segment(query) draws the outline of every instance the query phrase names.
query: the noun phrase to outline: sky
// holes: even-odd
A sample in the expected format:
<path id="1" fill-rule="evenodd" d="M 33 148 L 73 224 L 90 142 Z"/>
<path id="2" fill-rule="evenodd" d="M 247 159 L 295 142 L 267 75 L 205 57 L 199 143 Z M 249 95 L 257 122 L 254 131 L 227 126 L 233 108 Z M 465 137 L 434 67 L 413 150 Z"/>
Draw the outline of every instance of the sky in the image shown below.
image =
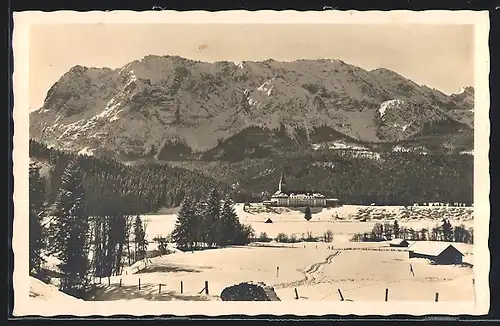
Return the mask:
<path id="1" fill-rule="evenodd" d="M 42 106 L 48 90 L 62 75 L 76 65 L 99 67 L 119 68 L 132 61 L 140 59 L 147 55 L 177 55 L 190 59 L 211 62 L 223 60 L 239 62 L 272 59 L 279 61 L 291 61 L 299 59 L 339 59 L 367 70 L 385 68 L 395 71 L 419 84 L 435 88 L 445 93 L 458 92 L 463 86 L 474 86 L 474 25 L 403 25 L 279 24 L 67 24 L 50 25 L 31 25 L 30 46 L 30 107 L 34 110 Z"/>

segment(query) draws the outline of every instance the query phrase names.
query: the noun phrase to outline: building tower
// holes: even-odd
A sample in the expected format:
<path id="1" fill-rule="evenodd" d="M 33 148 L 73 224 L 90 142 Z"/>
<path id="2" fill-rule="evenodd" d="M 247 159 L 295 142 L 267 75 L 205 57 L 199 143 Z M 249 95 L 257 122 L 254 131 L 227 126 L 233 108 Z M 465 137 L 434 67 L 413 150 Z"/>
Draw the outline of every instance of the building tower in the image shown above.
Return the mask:
<path id="1" fill-rule="evenodd" d="M 284 173 L 282 173 L 279 183 L 278 191 L 279 190 L 281 192 L 286 192 L 286 182 L 285 178 Z"/>

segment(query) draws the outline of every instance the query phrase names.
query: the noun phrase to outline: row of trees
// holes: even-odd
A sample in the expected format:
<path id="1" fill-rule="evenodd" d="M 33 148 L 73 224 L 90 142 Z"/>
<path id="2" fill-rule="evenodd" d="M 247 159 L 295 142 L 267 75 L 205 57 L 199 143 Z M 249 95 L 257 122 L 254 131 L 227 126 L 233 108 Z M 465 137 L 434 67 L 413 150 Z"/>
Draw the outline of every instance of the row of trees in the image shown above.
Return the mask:
<path id="1" fill-rule="evenodd" d="M 69 294 L 80 297 L 85 293 L 92 276 L 102 277 L 121 274 L 127 259 L 129 265 L 145 258 L 149 241 L 146 237 L 146 225 L 132 206 L 127 206 L 130 197 L 126 190 L 121 189 L 117 183 L 108 194 L 101 197 L 99 202 L 88 199 L 93 189 L 86 181 L 90 180 L 91 170 L 85 170 L 79 159 L 70 161 L 62 173 L 57 195 L 53 201 L 49 200 L 51 188 L 47 188 L 44 179 L 40 176 L 43 165 L 39 162 L 30 164 L 30 275 L 41 276 L 43 270 L 43 256 L 49 255 L 57 258 L 60 262 L 58 268 L 60 279 L 60 289 Z M 240 224 L 234 209 L 234 203 L 228 196 L 222 201 L 218 191 L 212 190 L 207 198 L 198 201 L 194 196 L 188 196 L 183 200 L 176 226 L 171 238 L 180 248 L 215 247 L 222 247 L 233 244 L 246 244 L 255 236 L 251 227 Z M 167 252 L 167 238 L 158 237 L 152 240 L 156 242 L 161 253 Z M 111 175 L 103 173 L 102 177 Z M 105 194 L 104 190 L 100 189 L 101 193 Z"/>
<path id="2" fill-rule="evenodd" d="M 36 277 L 43 278 L 43 264 L 45 255 L 51 255 L 59 260 L 58 269 L 60 280 L 60 289 L 66 293 L 80 297 L 84 294 L 92 276 L 109 276 L 121 273 L 124 263 L 125 249 L 128 253 L 128 263 L 131 264 L 130 243 L 131 238 L 135 244 L 136 260 L 143 259 L 146 251 L 147 241 L 145 234 L 145 229 L 140 216 L 128 215 L 119 208 L 120 203 L 125 205 L 126 197 L 122 197 L 121 202 L 116 200 L 108 201 L 102 197 L 101 215 L 90 215 L 86 200 L 87 194 L 83 184 L 84 175 L 78 162 L 71 161 L 62 174 L 60 188 L 54 202 L 49 204 L 46 197 L 44 182 L 40 174 L 41 165 L 34 163 L 30 164 L 29 177 L 30 191 L 29 242 L 30 274 Z"/>
<path id="3" fill-rule="evenodd" d="M 473 229 L 471 228 L 467 229 L 464 225 L 452 226 L 449 220 L 443 220 L 441 225 L 437 225 L 430 229 L 424 228 L 417 230 L 410 228 L 399 226 L 398 222 L 394 220 L 394 223 L 376 223 L 370 233 L 359 233 L 354 235 L 352 239 L 354 241 L 381 241 L 390 240 L 394 238 L 398 238 L 416 241 L 438 241 L 457 242 L 473 244 L 474 240 Z"/>
<path id="4" fill-rule="evenodd" d="M 205 247 L 211 248 L 218 247 L 224 247 L 228 245 L 239 245 L 248 244 L 254 235 L 253 229 L 249 226 L 240 223 L 234 209 L 234 202 L 229 198 L 221 199 L 219 194 L 216 190 L 212 190 L 209 194 L 207 198 L 197 201 L 188 196 L 183 200 L 172 235 L 172 239 L 180 249 L 188 249 L 192 250 L 196 248 Z"/>
<path id="5" fill-rule="evenodd" d="M 300 237 L 294 234 L 288 235 L 282 232 L 277 235 L 274 239 L 276 242 L 283 243 L 311 242 L 320 242 L 318 241 L 327 242 L 333 242 L 333 230 L 326 230 L 321 237 L 317 237 L 313 236 L 312 232 L 308 231 L 307 233 L 303 233 Z M 263 232 L 254 240 L 261 242 L 269 242 L 273 240 L 272 238 L 268 237 L 267 233 Z"/>

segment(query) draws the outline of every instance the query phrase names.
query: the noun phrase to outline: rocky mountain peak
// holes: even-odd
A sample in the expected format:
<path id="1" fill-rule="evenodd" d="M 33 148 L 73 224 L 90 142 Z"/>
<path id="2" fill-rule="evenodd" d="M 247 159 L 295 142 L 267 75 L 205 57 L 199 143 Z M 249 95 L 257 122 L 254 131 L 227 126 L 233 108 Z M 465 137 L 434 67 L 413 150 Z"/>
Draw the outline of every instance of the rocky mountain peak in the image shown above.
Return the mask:
<path id="1" fill-rule="evenodd" d="M 287 131 L 275 137 L 287 137 L 293 141 L 306 144 L 316 128 L 326 127 L 347 138 L 365 142 L 378 142 L 406 140 L 419 135 L 427 124 L 450 119 L 461 125 L 450 113 L 463 112 L 462 106 L 470 104 L 470 98 L 463 95 L 448 96 L 438 91 L 423 87 L 396 73 L 383 68 L 370 71 L 334 59 L 300 60 L 292 62 L 279 62 L 272 59 L 258 62 L 246 61 L 237 64 L 225 61 L 210 63 L 191 60 L 176 56 L 163 56 L 149 55 L 116 69 L 75 66 L 50 88 L 42 108 L 30 114 L 30 136 L 53 145 L 80 151 L 84 149 L 89 152 L 131 157 L 153 156 L 157 157 L 173 152 L 186 154 L 210 150 L 248 130 Z M 249 132 L 246 137 L 261 137 Z"/>

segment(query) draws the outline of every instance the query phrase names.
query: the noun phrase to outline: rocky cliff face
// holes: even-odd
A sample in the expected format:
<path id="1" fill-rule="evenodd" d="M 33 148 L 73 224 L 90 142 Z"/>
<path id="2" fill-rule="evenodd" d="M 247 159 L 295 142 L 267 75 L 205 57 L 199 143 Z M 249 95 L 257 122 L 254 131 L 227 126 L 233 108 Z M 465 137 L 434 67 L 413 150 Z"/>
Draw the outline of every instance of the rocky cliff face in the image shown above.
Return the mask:
<path id="1" fill-rule="evenodd" d="M 230 62 L 205 63 L 174 56 L 147 56 L 118 69 L 75 67 L 68 72 L 49 90 L 43 107 L 30 114 L 30 137 L 57 147 L 98 155 L 109 155 L 129 159 L 146 157 L 183 159 L 197 153 L 216 151 L 243 135 L 246 140 L 236 155 L 244 156 L 256 149 L 248 149 L 245 143 L 265 142 L 269 148 L 286 145 L 292 148 L 299 146 L 307 148 L 312 146 L 312 138 L 320 142 L 341 139 L 363 142 L 397 142 L 434 133 L 434 126 L 440 126 L 441 133 L 453 133 L 470 132 L 472 124 L 469 118 L 461 118 L 473 108 L 473 88 L 467 88 L 463 93 L 450 96 L 424 86 L 420 86 L 396 73 L 385 69 L 366 71 L 338 60 L 300 60 L 292 62 L 267 61 L 234 63 Z M 444 132 L 442 125 L 448 126 Z"/>

